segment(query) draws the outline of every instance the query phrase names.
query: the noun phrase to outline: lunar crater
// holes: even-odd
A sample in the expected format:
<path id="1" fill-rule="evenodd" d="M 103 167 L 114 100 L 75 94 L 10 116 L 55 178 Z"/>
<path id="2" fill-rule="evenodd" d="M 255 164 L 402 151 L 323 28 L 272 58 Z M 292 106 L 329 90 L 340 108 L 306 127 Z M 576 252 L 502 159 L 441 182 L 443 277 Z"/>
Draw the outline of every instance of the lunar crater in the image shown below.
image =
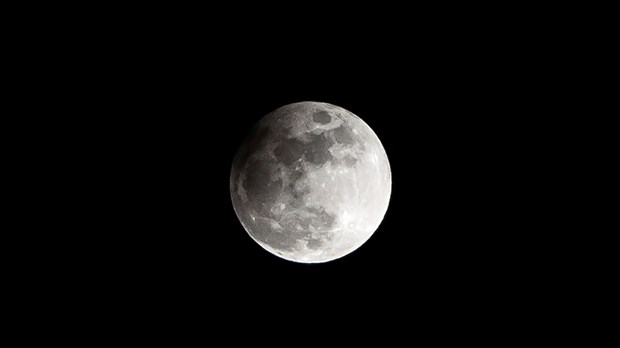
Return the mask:
<path id="1" fill-rule="evenodd" d="M 318 111 L 313 114 L 313 121 L 317 123 L 323 124 L 327 124 L 331 122 L 331 117 L 329 112 L 325 111 Z"/>

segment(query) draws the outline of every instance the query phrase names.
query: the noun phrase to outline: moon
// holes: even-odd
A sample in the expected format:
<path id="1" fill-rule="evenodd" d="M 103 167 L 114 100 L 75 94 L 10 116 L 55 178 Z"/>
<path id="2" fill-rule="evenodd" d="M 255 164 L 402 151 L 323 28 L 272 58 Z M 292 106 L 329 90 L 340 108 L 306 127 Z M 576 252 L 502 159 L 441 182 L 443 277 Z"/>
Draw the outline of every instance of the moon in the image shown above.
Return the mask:
<path id="1" fill-rule="evenodd" d="M 230 193 L 235 212 L 246 231 L 259 245 L 271 253 L 286 260 L 303 263 L 322 263 L 340 258 L 356 250 L 369 239 L 379 226 L 387 210 L 391 192 L 391 171 L 386 153 L 378 137 L 362 119 L 343 108 L 326 103 L 314 102 L 300 102 L 283 106 L 263 117 L 249 133 L 239 148 L 233 160 L 230 178 Z"/>

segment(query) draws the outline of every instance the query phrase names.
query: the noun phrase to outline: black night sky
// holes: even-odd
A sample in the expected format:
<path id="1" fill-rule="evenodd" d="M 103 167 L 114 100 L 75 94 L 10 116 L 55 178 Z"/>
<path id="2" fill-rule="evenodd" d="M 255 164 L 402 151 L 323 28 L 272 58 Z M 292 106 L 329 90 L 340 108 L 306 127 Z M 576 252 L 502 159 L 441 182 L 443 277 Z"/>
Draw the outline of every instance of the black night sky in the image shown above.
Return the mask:
<path id="1" fill-rule="evenodd" d="M 518 241 L 519 224 L 505 198 L 520 184 L 513 180 L 516 169 L 506 159 L 514 149 L 503 147 L 515 115 L 508 98 L 497 86 L 495 74 L 479 73 L 480 65 L 454 64 L 444 57 L 411 55 L 399 56 L 397 51 L 389 59 L 361 60 L 353 53 L 334 64 L 304 61 L 297 66 L 252 61 L 203 63 L 196 59 L 176 70 L 168 68 L 149 77 L 156 67 L 139 74 L 140 83 L 126 88 L 135 109 L 114 117 L 130 147 L 114 149 L 121 153 L 122 172 L 116 174 L 126 190 L 122 197 L 120 227 L 112 232 L 114 249 L 120 257 L 111 262 L 125 280 L 141 288 L 160 287 L 178 296 L 198 296 L 202 293 L 250 305 L 267 301 L 297 301 L 297 293 L 315 306 L 322 297 L 334 305 L 352 306 L 351 293 L 381 307 L 394 301 L 403 306 L 420 293 L 433 299 L 466 294 L 472 289 L 501 285 L 518 261 L 511 259 Z M 264 115 L 280 106 L 297 101 L 322 101 L 341 106 L 360 116 L 377 133 L 390 159 L 393 181 L 391 201 L 383 223 L 367 243 L 344 258 L 324 264 L 304 265 L 282 260 L 263 250 L 248 236 L 235 215 L 229 195 L 230 163 L 247 130 Z"/>
<path id="2" fill-rule="evenodd" d="M 224 39 L 211 27 L 206 36 L 173 36 L 151 35 L 152 39 L 125 38 L 121 46 L 97 57 L 98 66 L 83 79 L 100 81 L 96 93 L 84 92 L 83 103 L 94 111 L 92 131 L 101 141 L 96 152 L 109 164 L 97 167 L 97 188 L 103 196 L 98 218 L 88 223 L 98 225 L 81 252 L 91 261 L 83 266 L 111 306 L 123 302 L 147 313 L 196 312 L 222 320 L 253 322 L 262 320 L 260 313 L 318 313 L 329 320 L 356 313 L 384 313 L 394 310 L 410 315 L 423 311 L 429 319 L 449 310 L 468 314 L 481 304 L 488 305 L 509 297 L 517 307 L 528 289 L 520 280 L 534 267 L 532 259 L 538 252 L 531 224 L 524 216 L 539 213 L 525 204 L 533 172 L 520 165 L 525 159 L 519 154 L 528 147 L 528 139 L 522 130 L 536 128 L 536 115 L 530 111 L 537 95 L 529 88 L 528 65 L 494 38 L 473 40 L 471 36 L 461 37 L 458 30 L 411 36 L 402 32 L 396 37 L 349 33 L 318 41 L 310 36 L 281 39 L 268 35 L 232 34 Z M 303 265 L 278 258 L 259 247 L 246 233 L 234 213 L 229 193 L 229 177 L 232 159 L 246 132 L 264 115 L 285 104 L 302 101 L 320 101 L 338 105 L 358 115 L 375 131 L 385 148 L 392 170 L 392 196 L 384 221 L 368 242 L 351 254 L 326 264 Z"/>

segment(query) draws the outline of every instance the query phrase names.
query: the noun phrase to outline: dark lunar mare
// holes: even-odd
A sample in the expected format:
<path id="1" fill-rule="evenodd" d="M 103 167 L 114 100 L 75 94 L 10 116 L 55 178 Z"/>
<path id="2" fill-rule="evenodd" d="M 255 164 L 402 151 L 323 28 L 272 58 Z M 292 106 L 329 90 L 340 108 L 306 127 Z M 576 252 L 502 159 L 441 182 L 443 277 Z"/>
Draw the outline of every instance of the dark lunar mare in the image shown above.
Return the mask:
<path id="1" fill-rule="evenodd" d="M 275 131 L 265 120 L 276 119 L 286 116 L 291 112 L 308 112 L 305 105 L 295 105 L 289 110 L 277 110 L 269 114 L 249 132 L 233 161 L 234 182 L 231 184 L 233 192 L 237 193 L 241 173 L 245 173 L 245 177 L 241 185 L 247 196 L 246 209 L 237 212 L 257 239 L 275 248 L 282 250 L 292 250 L 297 240 L 306 240 L 309 249 L 319 249 L 324 243 L 322 238 L 329 239 L 327 234 L 314 239 L 309 229 L 311 222 L 316 229 L 329 229 L 334 223 L 337 217 L 328 213 L 321 207 L 305 207 L 303 197 L 310 192 L 310 188 L 295 184 L 307 173 L 301 163 L 307 162 L 319 166 L 331 161 L 336 162 L 328 149 L 336 142 L 351 145 L 355 143 L 354 134 L 346 127 L 341 127 L 318 134 L 310 135 L 307 143 L 291 136 L 290 127 L 278 127 L 279 131 Z M 275 232 L 269 221 L 276 218 L 271 208 L 283 193 L 288 193 L 292 198 L 286 205 L 286 209 L 281 213 L 289 213 L 288 218 L 282 227 L 282 233 Z M 332 118 L 327 111 L 322 110 L 312 114 L 313 121 L 320 124 L 328 124 Z M 283 181 L 273 169 L 285 167 L 289 173 L 287 186 L 283 186 Z M 272 153 L 274 159 L 268 156 L 262 151 L 271 143 L 277 143 Z M 310 220 L 296 213 L 300 209 L 316 216 Z M 357 160 L 348 155 L 342 160 L 349 165 L 354 165 Z M 242 204 L 236 194 L 232 194 L 235 205 Z M 252 213 L 257 216 L 252 219 Z"/>

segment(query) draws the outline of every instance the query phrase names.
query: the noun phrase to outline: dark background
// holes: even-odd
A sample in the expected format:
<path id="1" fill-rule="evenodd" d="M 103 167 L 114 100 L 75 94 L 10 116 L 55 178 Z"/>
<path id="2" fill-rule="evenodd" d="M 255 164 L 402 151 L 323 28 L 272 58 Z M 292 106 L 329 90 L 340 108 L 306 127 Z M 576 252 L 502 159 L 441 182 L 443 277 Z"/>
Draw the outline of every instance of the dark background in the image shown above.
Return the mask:
<path id="1" fill-rule="evenodd" d="M 389 21 L 384 30 L 352 24 L 333 30 L 288 33 L 282 26 L 269 30 L 235 30 L 202 21 L 175 20 L 170 26 L 156 20 L 158 25 L 88 33 L 77 51 L 65 61 L 74 72 L 69 83 L 79 131 L 81 161 L 72 176 L 81 185 L 75 222 L 79 235 L 67 238 L 69 277 L 79 285 L 72 293 L 95 301 L 105 311 L 116 311 L 131 318 L 174 318 L 195 324 L 213 319 L 222 324 L 262 325 L 264 312 L 295 321 L 319 315 L 324 325 L 338 327 L 340 320 L 359 319 L 364 326 L 394 318 L 393 312 L 431 324 L 449 318 L 463 322 L 478 314 L 490 319 L 529 306 L 531 297 L 540 295 L 540 283 L 553 276 L 553 263 L 540 266 L 548 240 L 540 236 L 536 217 L 544 213 L 544 196 L 533 205 L 532 183 L 542 175 L 536 165 L 550 158 L 534 149 L 549 125 L 542 118 L 549 79 L 540 69 L 549 63 L 530 40 L 525 51 L 521 37 L 507 27 L 496 31 L 497 23 L 479 27 L 474 23 Z M 338 105 L 360 116 L 381 139 L 390 161 L 393 182 L 391 201 L 384 221 L 368 242 L 346 257 L 324 264 L 306 265 L 289 262 L 267 253 L 247 235 L 234 213 L 229 194 L 229 176 L 232 159 L 246 132 L 263 116 L 286 103 L 317 100 Z"/>
<path id="2" fill-rule="evenodd" d="M 158 296 L 179 296 L 183 302 L 202 298 L 202 292 L 210 294 L 207 299 L 248 306 L 286 308 L 301 306 L 313 311 L 347 311 L 361 301 L 380 308 L 395 306 L 444 306 L 464 296 L 484 300 L 520 286 L 514 282 L 527 259 L 518 249 L 527 234 L 520 222 L 520 199 L 515 196 L 523 183 L 524 174 L 515 151 L 528 140 L 516 142 L 520 122 L 530 122 L 519 112 L 521 93 L 512 82 L 516 77 L 512 67 L 465 58 L 452 51 L 430 52 L 383 52 L 380 57 L 359 52 L 336 54 L 336 62 L 324 57 L 329 49 L 310 50 L 304 45 L 274 60 L 272 50 L 252 52 L 239 63 L 230 63 L 227 56 L 213 62 L 202 61 L 202 55 L 166 62 L 166 67 L 158 58 L 153 64 L 137 62 L 135 68 L 123 69 L 131 78 L 117 81 L 121 88 L 109 91 L 112 102 L 119 110 L 111 117 L 114 130 L 108 142 L 118 157 L 113 159 L 113 185 L 120 185 L 109 213 L 114 223 L 108 241 L 114 270 L 121 280 L 140 290 L 139 297 L 152 292 Z M 263 116 L 281 105 L 306 100 L 327 102 L 346 108 L 359 116 L 379 135 L 389 157 L 393 176 L 392 198 L 385 219 L 372 238 L 353 254 L 327 264 L 303 265 L 282 260 L 263 250 L 248 236 L 234 214 L 229 195 L 229 173 L 232 159 L 247 130 Z M 117 98 L 128 99 L 117 105 Z"/>

